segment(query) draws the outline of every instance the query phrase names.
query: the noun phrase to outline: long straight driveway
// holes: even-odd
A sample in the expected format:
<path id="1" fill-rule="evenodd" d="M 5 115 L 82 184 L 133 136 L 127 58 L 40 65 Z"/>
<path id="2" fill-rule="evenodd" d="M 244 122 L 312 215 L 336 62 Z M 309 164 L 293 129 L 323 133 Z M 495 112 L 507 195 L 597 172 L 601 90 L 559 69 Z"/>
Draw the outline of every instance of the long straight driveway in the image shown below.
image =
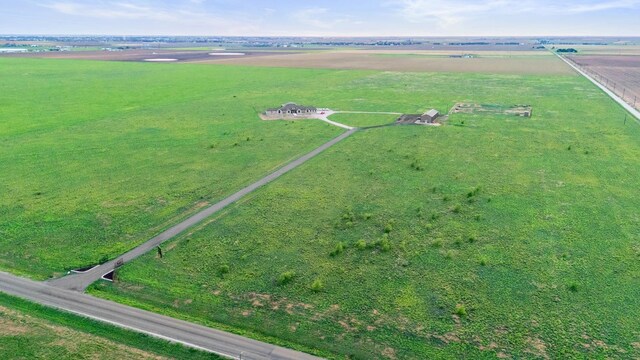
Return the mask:
<path id="1" fill-rule="evenodd" d="M 199 223 L 232 204 L 261 187 L 277 179 L 283 175 L 303 164 L 327 149 L 345 139 L 355 133 L 359 129 L 351 129 L 295 160 L 217 203 L 203 210 L 172 227 L 137 247 L 111 261 L 107 262 L 84 273 L 78 274 L 72 274 L 48 282 L 51 286 L 81 292 L 85 290 L 89 285 L 98 280 L 104 275 L 114 270 L 116 266 L 120 266 L 154 249 L 159 245 L 166 241 L 171 239 L 193 226 Z"/>

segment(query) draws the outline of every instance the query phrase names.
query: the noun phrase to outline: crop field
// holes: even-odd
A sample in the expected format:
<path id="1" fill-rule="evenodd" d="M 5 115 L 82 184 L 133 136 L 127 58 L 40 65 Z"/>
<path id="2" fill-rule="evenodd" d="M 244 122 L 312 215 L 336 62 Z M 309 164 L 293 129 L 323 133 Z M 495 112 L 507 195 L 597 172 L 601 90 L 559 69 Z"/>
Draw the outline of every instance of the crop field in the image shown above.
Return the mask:
<path id="1" fill-rule="evenodd" d="M 571 47 L 578 50 L 580 54 L 591 55 L 635 55 L 640 56 L 640 45 L 571 45 Z"/>
<path id="2" fill-rule="evenodd" d="M 2 58 L 0 62 L 0 164 L 0 269 L 43 279 L 114 257 L 150 238 L 169 225 L 201 208 L 234 192 L 294 158 L 314 148 L 340 133 L 339 129 L 320 122 L 263 122 L 256 114 L 265 108 L 291 101 L 343 105 L 347 99 L 339 100 L 324 87 L 351 81 L 367 76 L 365 72 L 340 72 L 320 70 L 293 70 L 180 65 Z"/>
<path id="3" fill-rule="evenodd" d="M 274 337 L 328 357 L 372 359 L 481 358 L 635 358 L 640 357 L 640 330 L 635 314 L 639 313 L 640 244 L 639 239 L 640 180 L 633 170 L 640 166 L 640 128 L 634 123 L 623 124 L 623 110 L 583 77 L 565 76 L 371 72 L 330 87 L 336 108 L 381 111 L 419 112 L 428 106 L 444 110 L 459 102 L 512 105 L 525 103 L 534 106 L 534 116 L 530 119 L 502 115 L 454 114 L 443 127 L 398 126 L 361 131 L 218 216 L 217 220 L 164 245 L 164 258 L 149 254 L 121 268 L 116 284 L 98 283 L 90 291 L 95 295 L 195 321 L 233 328 L 239 332 Z"/>
<path id="4" fill-rule="evenodd" d="M 640 55 L 636 56 L 626 55 L 621 56 L 603 55 L 581 55 L 579 56 L 570 56 L 569 58 L 580 67 L 586 70 L 592 77 L 606 86 L 620 97 L 637 109 L 640 109 Z"/>
<path id="5" fill-rule="evenodd" d="M 213 60 L 210 62 L 243 65 L 306 68 L 354 69 L 408 72 L 454 72 L 477 73 L 562 75 L 569 75 L 573 74 L 567 66 L 549 53 L 540 52 L 530 56 L 527 51 L 522 55 L 512 55 L 518 52 L 502 52 L 500 57 L 497 52 L 490 52 L 486 57 L 468 58 L 456 58 L 442 57 L 443 52 L 436 52 L 429 56 L 429 52 L 407 52 L 393 55 L 387 52 L 328 51 L 322 52 L 243 58 Z"/>
<path id="6" fill-rule="evenodd" d="M 44 307 L 0 293 L 0 353 L 3 359 L 106 359 L 151 359 L 155 360 L 166 359 L 221 359 L 218 356 L 189 349 L 143 335 Z"/>

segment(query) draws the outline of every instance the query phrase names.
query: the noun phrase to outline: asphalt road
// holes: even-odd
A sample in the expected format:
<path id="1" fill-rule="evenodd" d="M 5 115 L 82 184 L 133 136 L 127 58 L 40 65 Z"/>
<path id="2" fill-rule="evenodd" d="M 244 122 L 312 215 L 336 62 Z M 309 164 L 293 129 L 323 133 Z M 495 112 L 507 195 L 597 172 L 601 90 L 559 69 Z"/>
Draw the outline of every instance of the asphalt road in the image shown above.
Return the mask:
<path id="1" fill-rule="evenodd" d="M 113 260 L 96 267 L 84 273 L 78 274 L 70 274 L 64 277 L 57 279 L 51 280 L 47 283 L 52 286 L 64 289 L 82 292 L 91 284 L 96 281 L 116 267 L 126 263 L 146 253 L 155 249 L 159 245 L 166 241 L 171 239 L 193 226 L 199 223 L 232 204 L 261 187 L 277 179 L 288 172 L 298 167 L 327 149 L 345 139 L 354 133 L 359 129 L 352 129 L 331 140 L 307 154 L 302 156 L 219 202 L 201 211 L 163 232 L 146 242 Z"/>
<path id="2" fill-rule="evenodd" d="M 321 359 L 314 356 L 280 347 L 176 319 L 71 291 L 50 286 L 46 283 L 29 280 L 12 275 L 0 272 L 0 291 L 38 303 L 125 328 L 202 350 L 209 351 L 223 356 L 237 359 L 258 360 L 272 359 L 277 360 L 312 360 Z"/>
<path id="3" fill-rule="evenodd" d="M 598 82 L 585 72 L 583 71 L 563 56 L 556 54 L 557 56 L 579 73 L 597 86 L 602 90 L 609 96 L 635 117 L 636 122 L 640 123 L 640 112 L 634 108 L 618 96 L 603 85 Z"/>

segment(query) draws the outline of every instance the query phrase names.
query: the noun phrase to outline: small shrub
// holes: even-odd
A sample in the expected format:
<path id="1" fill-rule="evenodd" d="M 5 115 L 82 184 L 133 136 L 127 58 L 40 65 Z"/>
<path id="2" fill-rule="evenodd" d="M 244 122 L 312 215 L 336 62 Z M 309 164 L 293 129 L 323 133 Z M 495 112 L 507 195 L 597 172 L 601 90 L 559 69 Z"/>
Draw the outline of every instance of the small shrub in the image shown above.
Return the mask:
<path id="1" fill-rule="evenodd" d="M 387 234 L 391 232 L 392 230 L 393 232 L 393 225 L 390 223 L 388 223 L 385 227 L 384 229 L 384 233 Z"/>
<path id="2" fill-rule="evenodd" d="M 251 140 L 250 137 L 247 137 L 246 140 L 247 142 Z"/>
<path id="3" fill-rule="evenodd" d="M 214 149 L 216 146 L 216 144 L 210 144 L 209 147 L 210 149 Z"/>
<path id="4" fill-rule="evenodd" d="M 452 211 L 452 212 L 457 214 L 461 212 L 461 206 L 458 204 L 453 207 L 451 211 Z"/>
<path id="5" fill-rule="evenodd" d="M 432 189 L 432 193 L 436 193 L 437 189 L 437 187 L 433 187 Z"/>
<path id="6" fill-rule="evenodd" d="M 425 230 L 427 231 L 431 231 L 433 229 L 433 225 L 429 223 L 425 225 Z"/>
<path id="7" fill-rule="evenodd" d="M 433 220 L 437 220 L 439 218 L 439 214 L 437 213 L 432 213 L 431 218 Z"/>
<path id="8" fill-rule="evenodd" d="M 366 220 L 370 220 L 372 218 L 372 214 L 370 213 L 365 213 L 364 215 L 364 219 Z"/>
<path id="9" fill-rule="evenodd" d="M 367 242 L 363 239 L 361 239 L 356 242 L 356 248 L 360 250 L 363 250 L 367 248 Z"/>
<path id="10" fill-rule="evenodd" d="M 432 246 L 438 248 L 442 247 L 443 243 L 444 242 L 440 239 L 436 239 L 431 242 L 431 244 Z"/>
<path id="11" fill-rule="evenodd" d="M 228 265 L 224 264 L 220 266 L 218 270 L 221 275 L 223 275 L 229 273 L 230 269 L 230 267 Z"/>
<path id="12" fill-rule="evenodd" d="M 294 271 L 287 271 L 282 273 L 281 273 L 278 278 L 277 281 L 279 285 L 283 285 L 288 283 L 292 281 L 295 276 L 296 275 Z"/>
<path id="13" fill-rule="evenodd" d="M 481 220 L 481 216 L 479 215 L 475 215 L 474 218 L 476 221 L 480 221 Z"/>
<path id="14" fill-rule="evenodd" d="M 322 291 L 324 288 L 324 283 L 319 279 L 315 279 L 311 285 L 311 290 L 316 293 Z"/>
<path id="15" fill-rule="evenodd" d="M 574 283 L 573 283 L 569 285 L 569 288 L 568 286 L 569 291 L 574 292 L 574 293 L 578 291 L 578 285 Z"/>
<path id="16" fill-rule="evenodd" d="M 572 147 L 570 144 L 567 148 L 568 151 L 571 151 Z"/>
<path id="17" fill-rule="evenodd" d="M 344 245 L 342 242 L 338 242 L 335 248 L 329 255 L 333 257 L 336 256 L 340 254 L 344 251 Z"/>
<path id="18" fill-rule="evenodd" d="M 443 201 L 446 202 L 450 200 L 449 196 L 445 195 L 443 198 Z"/>
<path id="19" fill-rule="evenodd" d="M 476 237 L 475 236 L 471 236 L 468 238 L 468 242 L 471 243 L 473 243 L 477 241 Z"/>
<path id="20" fill-rule="evenodd" d="M 383 237 L 381 241 L 380 242 L 380 247 L 381 251 L 386 252 L 390 250 L 391 246 L 390 242 L 388 238 L 389 237 Z"/>
<path id="21" fill-rule="evenodd" d="M 445 258 L 449 260 L 453 259 L 454 255 L 455 257 L 455 252 L 452 250 L 450 250 L 446 252 L 444 256 L 445 256 Z"/>
<path id="22" fill-rule="evenodd" d="M 456 304 L 455 308 L 454 313 L 455 314 L 461 317 L 468 315 L 465 307 L 463 304 Z"/>

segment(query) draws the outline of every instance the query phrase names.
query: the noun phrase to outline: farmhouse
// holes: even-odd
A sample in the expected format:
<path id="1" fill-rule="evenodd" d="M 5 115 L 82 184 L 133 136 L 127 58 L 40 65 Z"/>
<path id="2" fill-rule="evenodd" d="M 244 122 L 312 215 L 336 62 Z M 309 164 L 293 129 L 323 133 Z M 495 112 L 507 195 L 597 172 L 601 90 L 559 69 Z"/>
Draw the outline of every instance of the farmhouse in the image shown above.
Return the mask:
<path id="1" fill-rule="evenodd" d="M 283 104 L 280 108 L 273 108 L 265 110 L 265 115 L 270 116 L 282 116 L 303 114 L 307 115 L 309 114 L 313 114 L 317 113 L 317 108 L 314 107 L 298 105 L 294 103 L 290 102 L 290 103 Z"/>
<path id="2" fill-rule="evenodd" d="M 406 114 L 401 116 L 395 123 L 402 124 L 430 125 L 437 124 L 436 120 L 442 115 L 435 109 L 432 109 L 422 114 Z"/>
<path id="3" fill-rule="evenodd" d="M 437 110 L 433 109 L 430 110 L 419 117 L 415 123 L 418 124 L 430 124 L 434 123 L 436 119 L 440 116 L 440 114 Z"/>

